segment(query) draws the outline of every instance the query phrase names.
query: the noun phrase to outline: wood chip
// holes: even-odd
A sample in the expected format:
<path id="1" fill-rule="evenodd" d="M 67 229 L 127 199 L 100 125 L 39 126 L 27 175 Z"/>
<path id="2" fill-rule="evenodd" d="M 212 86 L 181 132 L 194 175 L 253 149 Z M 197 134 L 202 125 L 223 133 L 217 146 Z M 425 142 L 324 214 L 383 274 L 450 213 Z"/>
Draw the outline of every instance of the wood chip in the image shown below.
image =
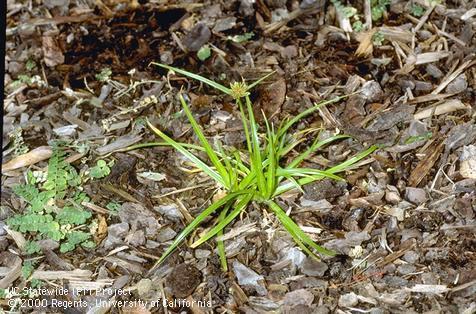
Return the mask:
<path id="1" fill-rule="evenodd" d="M 363 57 L 370 56 L 373 52 L 373 45 L 372 38 L 374 34 L 375 34 L 377 30 L 376 29 L 372 29 L 366 32 L 361 32 L 356 35 L 356 38 L 360 43 L 355 53 L 358 56 Z"/>
<path id="2" fill-rule="evenodd" d="M 473 8 L 469 10 L 460 17 L 461 20 L 465 21 L 470 19 L 474 16 L 476 16 L 476 8 Z"/>
<path id="3" fill-rule="evenodd" d="M 408 101 L 408 104 L 417 104 L 426 102 L 437 101 L 441 101 L 442 99 L 454 96 L 454 94 L 442 94 L 436 95 L 432 94 L 428 94 L 428 95 L 419 96 L 412 99 Z"/>
<path id="4" fill-rule="evenodd" d="M 249 223 L 251 224 L 246 224 L 242 226 L 235 228 L 234 228 L 229 232 L 221 236 L 217 237 L 217 241 L 221 241 L 228 240 L 237 236 L 243 233 L 250 233 L 258 230 L 255 228 L 256 224 L 257 223 Z"/>
<path id="5" fill-rule="evenodd" d="M 4 226 L 3 228 L 14 241 L 16 243 L 17 247 L 23 250 L 26 243 L 26 240 L 22 233 L 18 232 L 19 231 L 11 230 L 8 226 Z"/>
<path id="6" fill-rule="evenodd" d="M 411 249 L 415 246 L 415 242 L 411 241 L 410 241 L 403 243 L 401 248 L 399 250 L 388 255 L 381 261 L 376 264 L 376 267 L 380 268 L 394 261 L 405 254 L 405 253 Z"/>
<path id="7" fill-rule="evenodd" d="M 52 154 L 52 149 L 48 146 L 41 146 L 34 149 L 29 152 L 16 157 L 8 162 L 2 165 L 2 171 L 9 171 L 28 166 L 35 164 L 41 161 L 46 160 L 50 158 Z"/>
<path id="8" fill-rule="evenodd" d="M 473 59 L 470 59 L 465 62 L 453 72 L 447 75 L 440 84 L 431 94 L 435 94 L 434 95 L 438 94 L 450 83 L 457 77 L 467 68 L 473 66 L 476 62 L 476 58 L 471 58 Z"/>
<path id="9" fill-rule="evenodd" d="M 93 291 L 112 285 L 114 281 L 113 279 L 100 279 L 93 281 L 89 281 L 73 280 L 69 281 L 68 285 L 71 290 L 76 289 L 74 290 L 89 291 Z"/>
<path id="10" fill-rule="evenodd" d="M 138 274 L 143 274 L 146 270 L 141 266 L 136 263 L 133 263 L 116 257 L 110 256 L 111 257 L 106 257 L 103 259 L 124 269 L 128 271 L 131 271 Z"/>
<path id="11" fill-rule="evenodd" d="M 430 145 L 425 152 L 426 156 L 421 160 L 413 170 L 408 181 L 408 186 L 417 187 L 428 174 L 437 160 L 440 158 L 440 154 L 444 147 L 444 141 L 439 142 L 435 142 Z"/>
<path id="12" fill-rule="evenodd" d="M 470 109 L 471 107 L 464 104 L 458 99 L 452 99 L 443 102 L 435 107 L 427 108 L 419 112 L 414 115 L 414 119 L 417 120 L 427 118 L 433 115 L 440 115 L 459 110 Z"/>
<path id="13" fill-rule="evenodd" d="M 399 27 L 389 27 L 386 26 L 378 28 L 378 32 L 382 34 L 384 38 L 390 41 L 397 41 L 401 43 L 411 43 L 412 41 L 413 34 L 409 31 L 403 29 Z"/>
<path id="14" fill-rule="evenodd" d="M 99 155 L 104 155 L 109 153 L 114 152 L 134 144 L 142 140 L 142 136 L 139 135 L 129 134 L 117 138 L 115 141 L 107 145 L 100 147 L 96 150 Z"/>
<path id="15" fill-rule="evenodd" d="M 42 39 L 42 46 L 45 64 L 49 67 L 54 67 L 58 65 L 63 64 L 65 60 L 65 58 L 55 39 L 53 37 L 47 36 L 43 36 Z"/>
<path id="16" fill-rule="evenodd" d="M 14 265 L 10 270 L 0 282 L 0 289 L 5 289 L 9 287 L 11 283 L 13 283 L 21 274 L 22 262 L 21 258 L 17 257 L 15 259 Z"/>
<path id="17" fill-rule="evenodd" d="M 91 280 L 93 273 L 88 270 L 76 269 L 71 271 L 43 271 L 37 270 L 32 273 L 31 279 L 48 280 Z"/>
<path id="18" fill-rule="evenodd" d="M 417 55 L 416 54 L 416 59 L 415 64 L 418 65 L 435 62 L 448 57 L 451 54 L 448 52 L 441 51 L 439 52 L 433 52 L 421 53 Z"/>
<path id="19" fill-rule="evenodd" d="M 407 288 L 408 290 L 409 291 L 418 293 L 422 293 L 439 294 L 444 293 L 450 291 L 450 289 L 445 285 L 437 285 L 421 284 L 417 284 L 411 288 Z"/>

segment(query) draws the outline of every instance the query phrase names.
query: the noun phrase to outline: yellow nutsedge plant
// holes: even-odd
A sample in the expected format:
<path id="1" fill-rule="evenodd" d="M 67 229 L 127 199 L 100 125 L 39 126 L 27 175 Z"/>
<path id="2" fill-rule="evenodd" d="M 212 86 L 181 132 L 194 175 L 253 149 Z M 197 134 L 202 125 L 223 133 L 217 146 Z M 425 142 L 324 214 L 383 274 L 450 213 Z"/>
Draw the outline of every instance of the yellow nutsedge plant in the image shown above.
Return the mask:
<path id="1" fill-rule="evenodd" d="M 318 258 L 316 254 L 335 255 L 334 252 L 315 243 L 286 213 L 278 204 L 276 200 L 282 194 L 296 188 L 302 191 L 303 185 L 325 178 L 344 180 L 336 174 L 344 171 L 376 150 L 377 146 L 372 146 L 347 160 L 325 170 L 304 167 L 300 166 L 303 161 L 317 150 L 335 141 L 350 137 L 346 135 L 335 135 L 320 141 L 318 135 L 309 147 L 290 161 L 285 162 L 285 157 L 305 140 L 306 130 L 292 135 L 287 132 L 296 122 L 327 104 L 337 102 L 347 96 L 337 97 L 331 100 L 321 102 L 290 119 L 284 121 L 276 128 L 265 118 L 266 131 L 263 137 L 259 137 L 259 128 L 254 115 L 249 91 L 273 73 L 271 73 L 249 85 L 243 82 L 236 82 L 227 87 L 202 76 L 180 69 L 163 64 L 153 63 L 153 64 L 204 83 L 232 97 L 239 108 L 246 140 L 247 152 L 243 153 L 236 150 L 226 150 L 222 147 L 214 148 L 206 138 L 183 97 L 180 93 L 179 98 L 184 111 L 201 146 L 178 142 L 168 136 L 149 122 L 150 129 L 163 140 L 163 142 L 145 143 L 132 146 L 127 149 L 132 149 L 155 146 L 168 146 L 175 149 L 216 182 L 220 189 L 226 192 L 225 196 L 217 200 L 199 214 L 173 241 L 150 272 L 166 259 L 204 220 L 212 215 L 217 214 L 212 227 L 190 246 L 194 248 L 218 235 L 217 247 L 223 271 L 228 269 L 224 244 L 220 239 L 225 227 L 229 224 L 253 202 L 266 206 L 278 219 L 299 247 L 310 256 Z M 199 158 L 193 151 L 205 152 L 208 158 L 208 162 Z"/>

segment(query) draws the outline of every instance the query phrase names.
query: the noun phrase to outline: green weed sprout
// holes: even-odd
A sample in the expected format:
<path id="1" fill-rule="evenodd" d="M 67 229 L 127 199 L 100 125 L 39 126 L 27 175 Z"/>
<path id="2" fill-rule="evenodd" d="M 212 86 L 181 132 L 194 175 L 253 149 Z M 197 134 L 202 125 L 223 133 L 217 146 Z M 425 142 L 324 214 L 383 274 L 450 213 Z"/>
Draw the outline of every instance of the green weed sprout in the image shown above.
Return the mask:
<path id="1" fill-rule="evenodd" d="M 276 200 L 281 194 L 296 188 L 302 190 L 300 186 L 325 178 L 344 180 L 335 174 L 345 170 L 377 149 L 374 145 L 341 163 L 325 170 L 303 167 L 299 166 L 303 160 L 320 148 L 337 140 L 350 137 L 345 135 L 335 135 L 323 140 L 316 139 L 307 149 L 289 162 L 285 163 L 285 157 L 305 140 L 304 135 L 316 130 L 305 130 L 292 135 L 287 131 L 302 118 L 318 110 L 321 106 L 339 101 L 342 97 L 319 103 L 294 117 L 281 123 L 277 128 L 265 118 L 266 130 L 264 137 L 260 137 L 249 94 L 249 90 L 264 80 L 267 76 L 249 85 L 243 82 L 231 84 L 229 88 L 199 75 L 180 69 L 157 63 L 152 63 L 159 66 L 202 82 L 232 97 L 240 110 L 247 147 L 247 153 L 243 154 L 235 150 L 226 150 L 220 146 L 216 149 L 209 143 L 181 94 L 179 98 L 185 113 L 201 146 L 176 142 L 149 122 L 147 122 L 152 131 L 165 142 L 146 143 L 129 147 L 129 149 L 156 146 L 167 146 L 172 147 L 186 157 L 198 168 L 214 180 L 220 188 L 226 191 L 226 195 L 205 209 L 179 234 L 150 271 L 151 272 L 160 264 L 183 242 L 186 237 L 208 217 L 216 213 L 218 214 L 213 226 L 190 246 L 196 248 L 213 237 L 222 235 L 224 228 L 246 209 L 251 202 L 256 202 L 267 207 L 279 220 L 300 248 L 310 256 L 317 258 L 316 253 L 333 256 L 334 252 L 318 245 L 294 222 L 278 204 Z M 217 247 L 223 271 L 228 269 L 223 241 L 217 240 Z M 207 154 L 210 164 L 200 159 L 192 151 L 201 151 Z"/>

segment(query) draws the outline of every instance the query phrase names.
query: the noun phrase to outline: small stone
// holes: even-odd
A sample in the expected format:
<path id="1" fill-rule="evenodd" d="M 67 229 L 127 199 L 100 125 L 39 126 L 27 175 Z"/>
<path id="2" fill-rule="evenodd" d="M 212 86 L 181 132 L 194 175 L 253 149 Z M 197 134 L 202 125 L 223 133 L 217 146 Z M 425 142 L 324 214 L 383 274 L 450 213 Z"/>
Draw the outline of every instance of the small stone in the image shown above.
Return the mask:
<path id="1" fill-rule="evenodd" d="M 156 241 L 151 240 L 147 240 L 146 245 L 145 243 L 146 248 L 151 249 L 155 249 L 161 246 L 161 243 L 160 243 Z"/>
<path id="2" fill-rule="evenodd" d="M 3 236 L 7 234 L 6 230 L 5 229 L 6 224 L 5 223 L 4 221 L 0 221 L 0 236 Z"/>
<path id="3" fill-rule="evenodd" d="M 386 312 L 386 311 L 380 308 L 371 308 L 369 313 L 372 314 L 385 314 Z"/>
<path id="4" fill-rule="evenodd" d="M 259 295 L 263 296 L 267 294 L 267 290 L 263 284 L 264 280 L 263 276 L 259 275 L 254 271 L 241 263 L 235 260 L 233 264 L 234 271 L 238 281 L 238 284 L 253 287 Z"/>
<path id="5" fill-rule="evenodd" d="M 173 55 L 171 51 L 167 50 L 168 51 L 163 51 L 160 55 L 160 61 L 165 64 L 172 64 L 173 62 Z"/>
<path id="6" fill-rule="evenodd" d="M 361 91 L 361 95 L 365 98 L 367 102 L 376 102 L 380 100 L 381 100 L 384 95 L 384 94 L 380 86 L 380 84 L 375 81 L 371 80 L 373 81 L 367 81 L 367 82 L 363 84 Z"/>
<path id="7" fill-rule="evenodd" d="M 253 15 L 255 10 L 253 6 L 253 5 L 255 2 L 255 0 L 242 0 L 240 1 L 239 12 L 245 16 L 249 16 Z"/>
<path id="8" fill-rule="evenodd" d="M 301 0 L 300 6 L 299 4 L 300 9 L 305 10 L 319 7 L 322 3 L 322 1 L 316 0 L 303 0 L 302 2 Z"/>
<path id="9" fill-rule="evenodd" d="M 57 135 L 61 137 L 66 137 L 74 135 L 76 132 L 76 127 L 77 129 L 78 125 L 67 125 L 65 126 L 64 126 L 56 128 L 53 129 L 53 132 Z"/>
<path id="10" fill-rule="evenodd" d="M 407 275 L 411 273 L 415 273 L 416 271 L 416 267 L 414 265 L 410 264 L 404 264 L 402 265 L 401 265 L 397 268 L 397 272 L 401 274 L 402 275 Z"/>
<path id="11" fill-rule="evenodd" d="M 418 36 L 421 41 L 424 41 L 428 39 L 434 34 L 429 31 L 425 30 L 421 30 L 419 31 L 418 32 Z"/>
<path id="12" fill-rule="evenodd" d="M 298 55 L 298 51 L 296 46 L 292 45 L 291 45 L 284 47 L 281 51 L 281 57 L 289 59 L 294 58 Z"/>
<path id="13" fill-rule="evenodd" d="M 287 17 L 288 19 L 289 14 L 288 10 L 284 8 L 278 8 L 280 9 L 273 10 L 271 19 L 272 23 L 278 22 L 286 19 Z"/>
<path id="14" fill-rule="evenodd" d="M 122 243 L 122 241 L 126 236 L 129 230 L 129 224 L 125 222 L 121 223 L 115 224 L 109 226 L 108 229 L 108 235 L 105 241 L 104 242 L 104 248 L 108 249 L 114 246 Z"/>
<path id="15" fill-rule="evenodd" d="M 292 248 L 287 251 L 287 253 L 285 259 L 286 259 L 290 260 L 293 265 L 299 267 L 300 267 L 305 260 L 306 258 L 306 256 L 302 251 L 295 247 Z"/>
<path id="16" fill-rule="evenodd" d="M 314 295 L 309 291 L 305 289 L 299 289 L 287 293 L 284 297 L 283 304 L 286 306 L 307 305 L 311 305 L 314 299 Z"/>
<path id="17" fill-rule="evenodd" d="M 464 146 L 461 154 L 459 160 L 460 158 L 460 172 L 463 177 L 469 179 L 476 179 L 476 145 L 466 145 L 468 146 Z"/>
<path id="18" fill-rule="evenodd" d="M 195 252 L 195 256 L 197 259 L 206 258 L 210 256 L 211 254 L 212 253 L 208 250 L 196 249 Z"/>
<path id="19" fill-rule="evenodd" d="M 427 198 L 425 190 L 420 188 L 406 187 L 405 193 L 405 197 L 408 201 L 417 205 L 419 205 L 427 201 Z"/>
<path id="20" fill-rule="evenodd" d="M 55 7 L 66 7 L 69 5 L 70 1 L 71 0 L 45 0 L 44 3 L 44 4 L 47 8 L 51 9 Z"/>
<path id="21" fill-rule="evenodd" d="M 467 89 L 468 85 L 467 79 L 465 74 L 463 73 L 457 77 L 450 83 L 448 85 L 445 90 L 446 92 L 451 94 L 456 93 L 454 94 L 462 92 Z"/>
<path id="22" fill-rule="evenodd" d="M 310 257 L 307 257 L 304 261 L 301 266 L 301 272 L 309 276 L 313 276 L 322 277 L 328 268 L 327 264 L 320 261 L 318 261 Z"/>
<path id="23" fill-rule="evenodd" d="M 403 255 L 402 259 L 407 262 L 413 264 L 419 261 L 419 255 L 414 251 L 408 251 Z"/>
<path id="24" fill-rule="evenodd" d="M 110 235 L 118 238 L 122 238 L 126 236 L 129 230 L 129 224 L 125 222 L 121 223 L 115 224 L 109 226 L 108 229 L 108 235 Z"/>
<path id="25" fill-rule="evenodd" d="M 353 307 L 357 305 L 358 303 L 358 297 L 355 293 L 351 292 L 344 295 L 341 295 L 339 299 L 338 304 L 341 307 Z"/>
<path id="26" fill-rule="evenodd" d="M 154 211 L 155 210 L 166 217 L 167 218 L 175 222 L 179 222 L 183 217 L 177 205 L 175 204 L 167 204 L 165 205 L 161 205 L 154 207 Z"/>
<path id="27" fill-rule="evenodd" d="M 430 82 L 419 81 L 415 81 L 415 90 L 418 91 L 431 91 L 433 88 L 433 84 L 429 83 Z"/>
<path id="28" fill-rule="evenodd" d="M 389 287 L 396 288 L 400 288 L 408 285 L 408 280 L 398 276 L 385 276 L 384 281 Z"/>
<path id="29" fill-rule="evenodd" d="M 51 239 L 45 239 L 37 241 L 37 243 L 43 251 L 44 250 L 52 250 L 52 251 L 58 248 L 59 247 L 59 243 L 58 242 Z"/>
<path id="30" fill-rule="evenodd" d="M 143 230 L 137 230 L 127 235 L 125 241 L 130 245 L 134 247 L 136 247 L 144 245 L 146 241 L 145 235 Z"/>
<path id="31" fill-rule="evenodd" d="M 390 203 L 395 205 L 399 203 L 401 199 L 400 194 L 398 190 L 395 186 L 389 185 L 387 185 L 386 193 L 385 195 L 385 199 Z"/>
<path id="32" fill-rule="evenodd" d="M 183 42 L 184 46 L 190 51 L 198 51 L 203 45 L 207 43 L 211 36 L 211 32 L 209 28 L 203 23 L 197 23 L 188 34 L 184 37 Z"/>
<path id="33" fill-rule="evenodd" d="M 428 64 L 426 67 L 426 72 L 432 77 L 437 79 L 443 77 L 444 74 L 443 73 L 438 67 L 433 64 Z"/>
<path id="34" fill-rule="evenodd" d="M 157 241 L 161 242 L 162 243 L 172 239 L 176 236 L 177 233 L 172 229 L 169 227 L 165 227 L 160 230 L 158 235 L 157 236 Z"/>
<path id="35" fill-rule="evenodd" d="M 316 307 L 313 312 L 313 314 L 329 314 L 330 312 L 330 311 L 326 305 L 321 305 L 317 307 Z"/>
<path id="36" fill-rule="evenodd" d="M 152 289 L 152 281 L 149 279 L 141 279 L 136 285 L 139 298 L 143 298 L 147 297 Z"/>
<path id="37" fill-rule="evenodd" d="M 236 25 L 236 18 L 234 17 L 228 17 L 221 19 L 217 20 L 213 29 L 214 32 L 220 32 L 231 29 L 232 28 Z"/>

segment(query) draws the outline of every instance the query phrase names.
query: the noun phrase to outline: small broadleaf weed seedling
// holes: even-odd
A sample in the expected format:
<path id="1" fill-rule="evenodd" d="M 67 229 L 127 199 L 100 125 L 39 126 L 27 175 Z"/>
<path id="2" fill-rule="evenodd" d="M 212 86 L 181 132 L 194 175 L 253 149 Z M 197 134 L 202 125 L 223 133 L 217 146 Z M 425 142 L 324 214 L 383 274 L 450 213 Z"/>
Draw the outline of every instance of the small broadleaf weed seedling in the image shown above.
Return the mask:
<path id="1" fill-rule="evenodd" d="M 373 21 L 377 21 L 381 19 L 386 11 L 387 10 L 387 6 L 391 4 L 391 0 L 372 0 L 371 3 L 371 13 L 372 19 Z"/>
<path id="2" fill-rule="evenodd" d="M 345 16 L 348 18 L 352 17 L 357 14 L 357 10 L 356 8 L 351 6 L 344 6 L 340 0 L 331 0 L 332 5 L 333 4 L 337 11 L 339 11 Z"/>
<path id="3" fill-rule="evenodd" d="M 424 15 L 425 9 L 421 6 L 417 4 L 412 4 L 411 8 L 410 9 L 411 14 L 416 17 L 420 17 Z"/>
<path id="4" fill-rule="evenodd" d="M 29 235 L 31 240 L 26 243 L 24 249 L 27 254 L 32 254 L 40 252 L 40 247 L 36 241 L 44 239 L 50 239 L 60 242 L 60 252 L 72 251 L 79 245 L 89 249 L 95 246 L 88 231 L 80 231 L 91 217 L 91 213 L 80 206 L 81 202 L 87 200 L 87 196 L 78 188 L 81 184 L 81 177 L 73 166 L 65 161 L 65 152 L 60 148 L 55 146 L 51 157 L 49 161 L 46 175 L 38 172 L 27 172 L 26 183 L 15 186 L 12 191 L 25 200 L 28 204 L 23 213 L 15 215 L 7 220 L 7 224 L 13 229 Z"/>
<path id="5" fill-rule="evenodd" d="M 110 165 L 107 164 L 106 161 L 102 160 L 98 160 L 96 166 L 92 167 L 89 174 L 92 178 L 102 178 L 110 174 Z"/>
<path id="6" fill-rule="evenodd" d="M 201 61 L 205 61 L 207 59 L 211 56 L 211 48 L 207 45 L 203 45 L 197 52 L 197 56 Z"/>
<path id="7" fill-rule="evenodd" d="M 384 35 L 380 32 L 378 31 L 374 33 L 372 37 L 372 41 L 373 45 L 377 46 L 381 46 L 383 43 L 385 39 Z"/>
<path id="8" fill-rule="evenodd" d="M 277 128 L 265 119 L 266 131 L 264 137 L 260 137 L 249 94 L 250 89 L 257 85 L 272 73 L 249 85 L 243 83 L 232 83 L 229 88 L 206 78 L 190 72 L 158 63 L 152 63 L 156 65 L 197 80 L 210 86 L 234 98 L 240 112 L 246 139 L 247 153 L 243 154 L 234 149 L 226 150 L 221 146 L 215 150 L 206 138 L 181 94 L 179 96 L 183 109 L 201 145 L 186 144 L 177 142 L 148 122 L 149 128 L 165 142 L 137 144 L 128 149 L 156 146 L 170 146 L 185 156 L 199 169 L 215 181 L 221 190 L 226 191 L 225 195 L 214 202 L 200 213 L 174 240 L 151 270 L 152 271 L 170 255 L 198 225 L 210 216 L 218 212 L 218 216 L 214 222 L 214 226 L 202 235 L 190 247 L 195 248 L 213 237 L 222 235 L 225 227 L 247 208 L 252 201 L 267 206 L 282 224 L 300 248 L 309 255 L 318 258 L 316 253 L 334 256 L 334 252 L 318 245 L 291 219 L 277 202 L 277 198 L 282 194 L 295 188 L 300 189 L 302 185 L 326 178 L 341 180 L 336 174 L 345 170 L 377 149 L 374 145 L 341 163 L 325 170 L 301 167 L 301 163 L 318 149 L 337 140 L 350 137 L 345 135 L 335 135 L 323 140 L 316 139 L 307 149 L 289 162 L 285 163 L 285 157 L 305 140 L 304 134 L 310 134 L 314 130 L 305 130 L 292 135 L 287 131 L 302 118 L 318 110 L 323 105 L 336 102 L 345 96 L 322 102 L 304 111 L 291 119 L 283 121 Z M 224 241 L 218 240 L 217 247 L 223 270 L 227 269 Z M 211 165 L 200 159 L 192 151 L 201 151 L 206 153 Z"/>

